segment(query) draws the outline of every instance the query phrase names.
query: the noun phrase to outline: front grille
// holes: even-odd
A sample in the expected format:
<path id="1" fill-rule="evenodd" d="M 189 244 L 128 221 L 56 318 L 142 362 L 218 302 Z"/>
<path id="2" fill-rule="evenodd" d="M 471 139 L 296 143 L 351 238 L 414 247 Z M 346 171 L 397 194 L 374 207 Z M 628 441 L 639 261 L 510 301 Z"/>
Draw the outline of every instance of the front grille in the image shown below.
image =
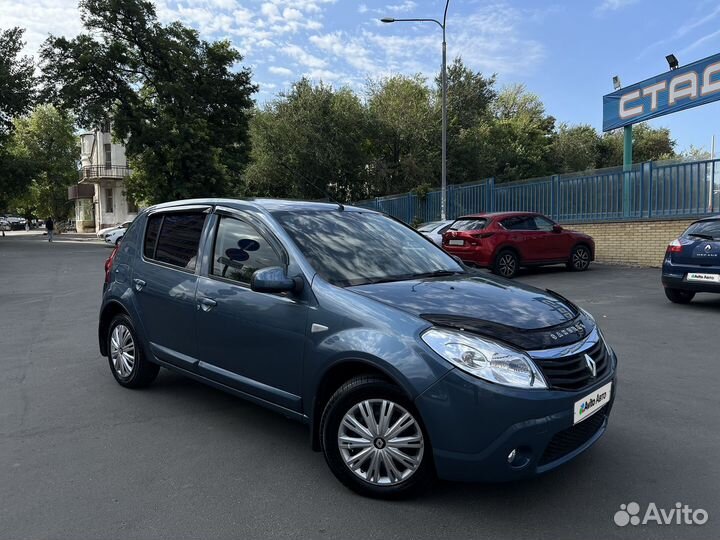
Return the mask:
<path id="1" fill-rule="evenodd" d="M 575 355 L 560 358 L 546 359 L 535 359 L 536 364 L 540 367 L 549 386 L 554 389 L 574 391 L 582 389 L 604 376 L 610 368 L 610 360 L 608 350 L 601 339 L 597 344 L 590 349 Z M 585 358 L 586 354 L 590 356 L 596 365 L 596 376 L 593 377 Z"/>
<path id="2" fill-rule="evenodd" d="M 577 424 L 554 435 L 540 459 L 539 464 L 541 466 L 559 459 L 573 451 L 581 447 L 591 439 L 598 431 L 602 426 L 607 416 L 606 411 L 599 411 L 587 419 Z"/>

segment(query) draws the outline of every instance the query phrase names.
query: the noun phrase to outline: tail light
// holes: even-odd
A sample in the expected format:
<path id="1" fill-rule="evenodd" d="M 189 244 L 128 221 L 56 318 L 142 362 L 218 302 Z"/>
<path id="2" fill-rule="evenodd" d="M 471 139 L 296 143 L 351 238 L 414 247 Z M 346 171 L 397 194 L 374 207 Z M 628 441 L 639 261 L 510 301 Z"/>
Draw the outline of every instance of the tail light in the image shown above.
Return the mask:
<path id="1" fill-rule="evenodd" d="M 105 270 L 105 284 L 109 284 L 111 280 L 111 271 L 114 259 L 118 251 L 120 246 L 120 242 L 118 242 L 105 262 L 104 266 Z"/>
<path id="2" fill-rule="evenodd" d="M 471 236 L 475 238 L 480 239 L 488 238 L 494 235 L 494 233 L 492 232 L 487 232 L 483 233 L 471 234 Z"/>
<path id="3" fill-rule="evenodd" d="M 681 253 L 683 250 L 683 246 L 679 240 L 680 239 L 676 239 L 671 242 L 670 243 L 667 248 L 666 253 L 670 254 L 671 253 Z"/>

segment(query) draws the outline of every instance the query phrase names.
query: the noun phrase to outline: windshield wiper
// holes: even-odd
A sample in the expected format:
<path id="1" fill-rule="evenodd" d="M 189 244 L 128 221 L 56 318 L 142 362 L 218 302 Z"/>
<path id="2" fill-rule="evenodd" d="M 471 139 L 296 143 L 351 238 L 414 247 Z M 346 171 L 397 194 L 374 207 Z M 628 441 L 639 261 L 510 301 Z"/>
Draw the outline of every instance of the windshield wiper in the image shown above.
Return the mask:
<path id="1" fill-rule="evenodd" d="M 711 235 L 710 235 L 699 233 L 688 233 L 688 236 L 691 236 L 701 238 L 707 240 L 714 241 L 715 239 L 716 238 Z"/>
<path id="2" fill-rule="evenodd" d="M 458 274 L 462 274 L 465 272 L 446 270 L 438 270 L 430 272 L 404 274 L 379 278 L 370 278 L 367 280 L 367 284 L 374 284 L 401 281 L 433 277 L 438 277 L 449 276 Z"/>

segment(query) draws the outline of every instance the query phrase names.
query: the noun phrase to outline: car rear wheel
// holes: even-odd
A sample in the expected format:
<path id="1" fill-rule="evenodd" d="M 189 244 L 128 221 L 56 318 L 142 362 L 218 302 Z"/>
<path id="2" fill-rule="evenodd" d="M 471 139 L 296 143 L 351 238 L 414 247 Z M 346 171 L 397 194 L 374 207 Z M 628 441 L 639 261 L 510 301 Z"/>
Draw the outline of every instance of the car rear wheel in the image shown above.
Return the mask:
<path id="1" fill-rule="evenodd" d="M 109 365 L 117 382 L 123 386 L 130 388 L 138 388 L 147 386 L 153 382 L 159 371 L 159 366 L 147 360 L 144 355 L 137 339 L 135 330 L 131 320 L 127 315 L 122 314 L 116 316 L 110 323 L 107 338 L 108 342 L 107 346 Z"/>
<path id="2" fill-rule="evenodd" d="M 569 261 L 567 265 L 569 270 L 576 271 L 584 271 L 589 268 L 591 256 L 590 251 L 586 246 L 580 245 L 574 247 Z"/>
<path id="3" fill-rule="evenodd" d="M 686 304 L 691 302 L 695 296 L 696 292 L 669 288 L 665 288 L 665 295 L 671 302 L 681 304 Z"/>
<path id="4" fill-rule="evenodd" d="M 362 495 L 378 498 L 394 499 L 410 497 L 419 493 L 432 483 L 434 475 L 430 445 L 419 416 L 413 405 L 396 386 L 381 378 L 372 376 L 358 376 L 343 384 L 329 400 L 323 413 L 321 424 L 321 443 L 325 458 L 331 470 L 344 485 Z"/>
<path id="5" fill-rule="evenodd" d="M 492 268 L 492 272 L 508 279 L 515 276 L 519 267 L 519 260 L 516 254 L 510 250 L 502 250 L 496 257 Z"/>

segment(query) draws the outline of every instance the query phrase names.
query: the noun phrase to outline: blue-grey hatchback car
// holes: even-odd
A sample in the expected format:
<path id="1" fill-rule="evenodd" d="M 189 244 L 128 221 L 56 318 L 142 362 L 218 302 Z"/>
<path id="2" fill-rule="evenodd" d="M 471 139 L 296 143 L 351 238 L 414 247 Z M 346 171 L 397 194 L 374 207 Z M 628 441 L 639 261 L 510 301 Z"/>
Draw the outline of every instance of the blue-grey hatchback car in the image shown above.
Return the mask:
<path id="1" fill-rule="evenodd" d="M 604 433 L 615 395 L 616 357 L 591 316 L 555 292 L 540 290 L 467 268 L 417 232 L 384 214 L 356 207 L 296 201 L 203 199 L 155 205 L 139 214 L 108 261 L 99 324 L 99 344 L 117 382 L 126 387 L 141 387 L 153 382 L 161 365 L 309 424 L 313 449 L 322 450 L 332 472 L 348 487 L 364 495 L 395 499 L 419 492 L 436 477 L 464 481 L 500 481 L 517 479 L 552 470 L 589 448 Z"/>

